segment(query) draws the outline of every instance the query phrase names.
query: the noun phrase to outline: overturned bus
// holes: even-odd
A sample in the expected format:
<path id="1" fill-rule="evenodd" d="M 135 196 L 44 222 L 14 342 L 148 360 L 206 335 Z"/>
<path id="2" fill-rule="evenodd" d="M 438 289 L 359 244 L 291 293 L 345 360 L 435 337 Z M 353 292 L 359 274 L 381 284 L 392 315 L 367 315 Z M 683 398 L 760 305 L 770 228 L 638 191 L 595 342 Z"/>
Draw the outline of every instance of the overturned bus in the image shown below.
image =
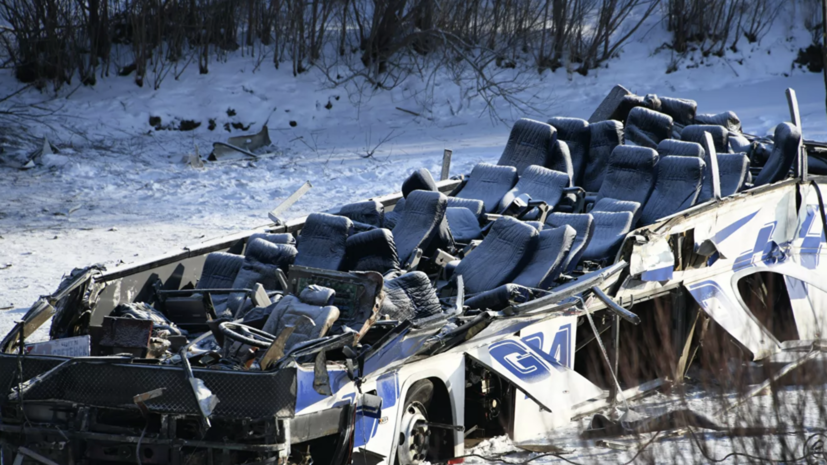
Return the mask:
<path id="1" fill-rule="evenodd" d="M 827 328 L 825 265 L 820 261 L 826 221 L 821 190 L 823 145 L 803 140 L 793 91 L 788 92 L 793 123 L 780 123 L 770 139 L 743 134 L 735 113 L 700 114 L 694 101 L 631 93 L 617 85 L 589 120 L 555 117 L 544 123 L 526 119 L 516 122 L 498 164 L 478 164 L 469 175 L 435 181 L 427 170 L 418 170 L 402 183 L 401 192 L 289 221 L 211 241 L 144 262 L 107 269 L 96 267 L 74 270 L 52 295 L 41 298 L 3 339 L 0 357 L 0 442 L 3 463 L 144 464 L 220 463 L 415 464 L 430 461 L 461 463 L 466 446 L 505 433 L 519 446 L 540 451 L 546 432 L 624 400 L 681 379 L 711 325 L 752 360 L 795 361 L 809 351 Z M 50 319 L 49 342 L 31 343 L 26 338 Z"/>

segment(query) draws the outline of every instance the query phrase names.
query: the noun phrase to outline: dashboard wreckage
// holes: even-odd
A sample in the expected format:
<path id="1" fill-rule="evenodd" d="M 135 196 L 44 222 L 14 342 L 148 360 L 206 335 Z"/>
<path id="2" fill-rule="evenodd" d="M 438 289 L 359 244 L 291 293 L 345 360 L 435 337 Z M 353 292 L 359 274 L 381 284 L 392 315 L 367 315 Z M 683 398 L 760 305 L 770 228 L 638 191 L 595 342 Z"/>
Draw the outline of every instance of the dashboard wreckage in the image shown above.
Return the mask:
<path id="1" fill-rule="evenodd" d="M 743 134 L 736 113 L 701 114 L 692 100 L 633 94 L 617 85 L 588 121 L 554 116 L 545 123 L 522 118 L 514 126 L 498 164 L 479 163 L 469 174 L 448 179 L 449 153 L 439 182 L 421 168 L 402 183 L 401 192 L 284 222 L 277 217 L 310 187 L 308 183 L 270 215 L 273 225 L 204 243 L 148 261 L 107 269 L 97 266 L 74 270 L 52 295 L 40 298 L 2 340 L 0 359 L 0 442 L 3 463 L 278 464 L 375 464 L 462 463 L 465 446 L 505 433 L 521 448 L 543 451 L 546 432 L 682 378 L 711 326 L 756 360 L 797 363 L 827 331 L 827 266 L 821 259 L 827 229 L 821 187 L 827 180 L 826 145 L 803 140 L 794 91 L 787 91 L 792 123 L 779 123 L 771 138 Z M 27 342 L 35 330 L 51 319 L 48 342 Z"/>

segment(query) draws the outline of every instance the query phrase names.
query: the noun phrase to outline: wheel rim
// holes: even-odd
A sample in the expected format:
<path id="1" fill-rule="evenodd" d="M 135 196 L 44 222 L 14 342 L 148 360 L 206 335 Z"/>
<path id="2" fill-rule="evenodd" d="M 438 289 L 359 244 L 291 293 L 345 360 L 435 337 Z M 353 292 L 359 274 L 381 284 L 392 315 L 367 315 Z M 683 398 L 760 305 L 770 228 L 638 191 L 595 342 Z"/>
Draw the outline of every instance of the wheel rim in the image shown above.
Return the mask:
<path id="1" fill-rule="evenodd" d="M 398 457 L 401 465 L 414 465 L 422 463 L 425 461 L 428 448 L 430 430 L 425 424 L 428 422 L 427 411 L 421 403 L 414 402 L 407 406 L 402 418 L 398 450 Z"/>

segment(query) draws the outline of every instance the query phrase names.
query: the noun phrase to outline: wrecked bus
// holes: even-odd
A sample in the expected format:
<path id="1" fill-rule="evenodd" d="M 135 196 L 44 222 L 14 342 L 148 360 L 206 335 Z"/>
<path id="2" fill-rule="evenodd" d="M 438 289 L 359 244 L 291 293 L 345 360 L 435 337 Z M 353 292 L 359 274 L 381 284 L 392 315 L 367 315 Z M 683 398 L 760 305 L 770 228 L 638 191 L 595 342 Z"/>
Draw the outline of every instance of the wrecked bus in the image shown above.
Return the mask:
<path id="1" fill-rule="evenodd" d="M 780 123 L 770 139 L 743 134 L 736 114 L 702 115 L 694 101 L 632 93 L 617 85 L 588 121 L 555 116 L 546 123 L 523 119 L 515 123 L 498 164 L 478 164 L 469 175 L 435 181 L 427 170 L 418 170 L 402 183 L 401 192 L 287 222 L 272 216 L 273 225 L 189 247 L 152 260 L 106 269 L 95 266 L 73 271 L 52 295 L 39 299 L 2 341 L 0 359 L 0 442 L 3 463 L 152 464 L 213 463 L 417 464 L 427 461 L 462 463 L 465 446 L 506 433 L 517 446 L 536 451 L 552 446 L 542 440 L 548 431 L 681 379 L 711 325 L 754 359 L 798 364 L 823 336 L 826 287 L 821 257 L 826 222 L 821 191 L 824 145 L 803 140 L 794 92 L 788 92 L 792 123 Z M 26 341 L 45 321 L 51 321 L 48 342 Z M 762 297 L 750 290 L 772 289 Z"/>

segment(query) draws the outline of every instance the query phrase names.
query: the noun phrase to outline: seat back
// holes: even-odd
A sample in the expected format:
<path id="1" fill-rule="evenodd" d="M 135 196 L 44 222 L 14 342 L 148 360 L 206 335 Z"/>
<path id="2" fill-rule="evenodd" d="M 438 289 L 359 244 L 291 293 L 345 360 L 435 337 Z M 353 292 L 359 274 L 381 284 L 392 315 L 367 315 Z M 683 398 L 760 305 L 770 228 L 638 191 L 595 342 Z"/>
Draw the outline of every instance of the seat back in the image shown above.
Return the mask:
<path id="1" fill-rule="evenodd" d="M 631 212 L 594 212 L 593 210 L 592 215 L 594 219 L 594 233 L 583 254 L 582 259 L 584 260 L 602 262 L 609 262 L 613 261 L 623 240 L 632 227 L 633 217 Z"/>
<path id="2" fill-rule="evenodd" d="M 406 199 L 403 197 L 401 197 L 394 206 L 393 210 L 385 213 L 383 220 L 382 227 L 392 230 L 395 226 L 404 210 Z"/>
<path id="3" fill-rule="evenodd" d="M 774 145 L 769 157 L 754 181 L 755 186 L 773 183 L 781 180 L 786 177 L 798 155 L 799 147 L 801 143 L 801 133 L 799 129 L 793 125 L 785 122 L 778 125 L 775 130 L 774 137 Z"/>
<path id="4" fill-rule="evenodd" d="M 717 159 L 721 193 L 723 198 L 734 194 L 741 190 L 747 180 L 749 173 L 749 159 L 745 153 L 723 153 L 717 155 Z M 697 203 L 703 203 L 713 198 L 712 177 L 707 163 L 703 185 Z"/>
<path id="5" fill-rule="evenodd" d="M 466 199 L 454 197 L 448 197 L 447 202 L 448 208 L 465 208 L 472 212 L 475 217 L 481 218 L 485 210 L 485 206 L 483 200 L 471 199 Z"/>
<path id="6" fill-rule="evenodd" d="M 454 197 L 464 199 L 473 199 L 482 200 L 484 204 L 485 212 L 491 213 L 497 210 L 503 197 L 517 182 L 518 178 L 517 169 L 512 166 L 501 166 L 484 163 L 479 163 L 474 167 L 466 184 Z"/>
<path id="7" fill-rule="evenodd" d="M 231 286 L 234 289 L 253 289 L 257 283 L 262 285 L 265 290 L 280 290 L 280 284 L 277 278 L 277 269 L 288 272 L 288 267 L 296 261 L 298 252 L 296 248 L 287 244 L 274 244 L 261 239 L 255 239 L 247 245 L 243 262 Z M 246 297 L 244 293 L 232 293 L 227 300 L 226 310 L 234 314 L 242 308 Z"/>
<path id="8" fill-rule="evenodd" d="M 284 349 L 286 353 L 295 345 L 305 341 L 324 337 L 340 316 L 339 308 L 331 305 L 322 306 L 304 303 L 296 295 L 287 295 L 277 302 L 264 325 L 262 329 L 278 337 L 289 325 L 295 328 L 292 334 L 287 339 Z"/>
<path id="9" fill-rule="evenodd" d="M 611 120 L 607 120 L 594 123 L 589 125 L 590 135 L 590 142 L 588 155 L 581 179 L 578 185 L 588 192 L 598 192 L 605 176 L 608 165 L 609 158 L 614 148 L 623 143 L 624 133 L 623 125 L 619 121 Z"/>
<path id="10" fill-rule="evenodd" d="M 576 236 L 564 261 L 562 271 L 567 272 L 573 271 L 577 266 L 587 245 L 591 241 L 594 231 L 593 215 L 586 214 L 552 213 L 547 218 L 545 223 L 552 228 L 560 228 L 567 225 L 571 227 L 575 230 Z"/>
<path id="11" fill-rule="evenodd" d="M 729 150 L 729 132 L 725 127 L 718 125 L 696 125 L 685 126 L 681 133 L 681 140 L 705 145 L 705 133 L 708 132 L 712 137 L 716 152 L 721 153 L 727 153 Z"/>
<path id="12" fill-rule="evenodd" d="M 447 197 L 441 193 L 429 191 L 415 190 L 408 195 L 403 213 L 394 228 L 393 233 L 400 262 L 405 264 L 417 248 L 421 249 L 425 255 L 430 255 L 439 245 L 452 241 L 445 216 L 445 212 L 447 208 Z"/>
<path id="13" fill-rule="evenodd" d="M 667 139 L 660 142 L 657 147 L 658 154 L 663 157 L 672 155 L 697 157 L 703 159 L 705 156 L 705 151 L 700 143 L 684 141 L 672 139 Z"/>
<path id="14" fill-rule="evenodd" d="M 438 191 L 438 189 L 431 173 L 426 168 L 419 168 L 412 173 L 402 184 L 402 191 L 403 197 L 407 198 L 409 194 L 415 190 Z"/>
<path id="15" fill-rule="evenodd" d="M 347 252 L 347 261 L 346 270 L 351 271 L 375 271 L 383 274 L 389 271 L 400 270 L 400 265 L 393 235 L 391 230 L 380 228 L 355 234 L 349 237 L 346 242 Z"/>
<path id="16" fill-rule="evenodd" d="M 232 288 L 232 285 L 244 261 L 244 257 L 240 255 L 218 252 L 207 254 L 200 278 L 196 285 L 196 289 L 227 289 Z"/>
<path id="17" fill-rule="evenodd" d="M 546 228 L 539 232 L 536 247 L 526 264 L 519 272 L 512 282 L 526 287 L 548 289 L 556 279 L 560 276 L 577 234 L 574 228 L 568 225 L 554 228 Z"/>
<path id="18" fill-rule="evenodd" d="M 626 143 L 654 149 L 662 140 L 671 138 L 673 125 L 673 121 L 670 116 L 642 107 L 635 107 L 630 112 L 626 121 L 625 132 L 625 137 Z"/>
<path id="19" fill-rule="evenodd" d="M 648 199 L 655 184 L 658 156 L 654 149 L 643 147 L 617 146 L 610 157 L 606 175 L 597 196 L 597 200 L 607 197 L 618 200 L 631 201 L 644 205 Z"/>
<path id="20" fill-rule="evenodd" d="M 493 223 L 490 231 L 483 241 L 457 265 L 454 276 L 462 275 L 466 293 L 472 294 L 492 289 L 502 284 L 511 282 L 529 259 L 536 247 L 538 232 L 535 228 L 510 217 L 503 217 L 498 219 Z"/>
<path id="21" fill-rule="evenodd" d="M 348 204 L 340 208 L 338 215 L 346 217 L 355 222 L 361 223 L 381 228 L 384 222 L 384 207 L 380 202 L 373 200 L 366 201 Z"/>
<path id="22" fill-rule="evenodd" d="M 557 131 L 557 139 L 563 141 L 568 145 L 572 166 L 572 183 L 579 186 L 587 163 L 590 147 L 591 132 L 587 121 L 579 118 L 557 117 L 553 117 L 548 120 L 548 124 L 554 127 Z M 562 170 L 552 167 L 553 169 Z"/>
<path id="23" fill-rule="evenodd" d="M 661 157 L 657 167 L 657 179 L 652 193 L 642 210 L 639 225 L 647 225 L 655 223 L 659 219 L 687 209 L 695 204 L 700 193 L 704 177 L 705 163 L 697 157 L 671 156 Z"/>
<path id="24" fill-rule="evenodd" d="M 696 116 L 697 104 L 694 100 L 665 97 L 658 97 L 661 103 L 661 107 L 660 111 L 672 117 L 674 122 L 685 126 L 692 124 Z"/>
<path id="25" fill-rule="evenodd" d="M 499 160 L 497 165 L 514 166 L 517 170 L 518 174 L 522 174 L 523 170 L 532 165 L 548 166 L 551 158 L 552 148 L 557 136 L 556 131 L 552 126 L 541 122 L 523 118 L 517 121 L 512 128 L 507 144 Z"/>
<path id="26" fill-rule="evenodd" d="M 466 244 L 473 240 L 481 238 L 482 233 L 479 221 L 479 217 L 475 215 L 472 211 L 467 208 L 461 207 L 451 207 L 449 206 L 446 211 L 446 217 L 452 236 L 456 242 Z"/>
<path id="27" fill-rule="evenodd" d="M 384 282 L 384 287 L 385 299 L 384 299 L 379 313 L 383 316 L 387 315 L 390 319 L 397 320 L 416 319 L 431 316 L 441 312 L 442 308 L 435 290 L 426 274 L 419 271 L 414 271 Z"/>
<path id="28" fill-rule="evenodd" d="M 353 229 L 353 223 L 347 217 L 322 213 L 312 213 L 307 218 L 298 238 L 298 255 L 294 264 L 302 266 L 333 270 L 339 270 L 343 267 L 346 255 L 346 242 Z"/>
<path id="29" fill-rule="evenodd" d="M 516 186 L 509 191 L 504 195 L 500 204 L 500 211 L 504 211 L 512 202 L 517 197 L 524 194 L 528 194 L 533 201 L 544 201 L 549 205 L 553 207 L 559 202 L 563 194 L 563 190 L 569 185 L 570 180 L 567 174 L 560 172 L 551 170 L 542 166 L 532 165 L 524 170 Z"/>

